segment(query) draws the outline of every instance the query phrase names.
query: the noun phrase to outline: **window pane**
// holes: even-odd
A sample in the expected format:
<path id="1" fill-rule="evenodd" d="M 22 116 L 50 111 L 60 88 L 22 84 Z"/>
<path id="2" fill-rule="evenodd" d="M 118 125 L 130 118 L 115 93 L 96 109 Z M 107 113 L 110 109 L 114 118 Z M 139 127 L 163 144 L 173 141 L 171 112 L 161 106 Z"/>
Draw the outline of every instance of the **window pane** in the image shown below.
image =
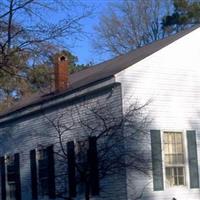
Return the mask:
<path id="1" fill-rule="evenodd" d="M 184 171 L 183 169 L 185 168 L 181 167 L 167 167 L 166 170 L 166 178 L 167 184 L 171 186 L 176 185 L 184 185 Z"/>
<path id="2" fill-rule="evenodd" d="M 175 181 L 173 185 L 178 185 L 178 179 L 179 178 L 175 177 L 174 178 Z"/>
<path id="3" fill-rule="evenodd" d="M 177 175 L 176 168 L 168 168 L 167 172 L 168 170 L 167 174 L 168 172 L 167 179 L 167 184 L 171 186 L 178 185 L 178 179 Z"/>
<path id="4" fill-rule="evenodd" d="M 171 133 L 171 143 L 174 144 L 175 142 L 175 134 L 173 133 Z"/>
<path id="5" fill-rule="evenodd" d="M 179 154 L 175 157 L 177 157 L 177 163 L 175 164 L 184 164 L 184 159 L 183 154 Z"/>
<path id="6" fill-rule="evenodd" d="M 179 185 L 184 185 L 184 178 L 183 177 L 179 177 Z"/>
<path id="7" fill-rule="evenodd" d="M 15 200 L 16 184 L 14 183 L 10 183 L 8 184 L 9 186 L 9 192 L 10 200 Z"/>
<path id="8" fill-rule="evenodd" d="M 177 147 L 177 153 L 183 153 L 183 148 L 182 144 L 178 144 L 176 145 Z"/>
<path id="9" fill-rule="evenodd" d="M 180 133 L 176 133 L 176 143 L 182 144 L 182 134 Z"/>
<path id="10" fill-rule="evenodd" d="M 165 144 L 169 143 L 168 140 L 168 134 L 164 134 L 164 142 Z"/>
<path id="11" fill-rule="evenodd" d="M 173 180 L 172 176 L 172 172 L 171 168 L 166 168 L 166 176 L 167 184 L 169 185 L 173 185 L 173 182 L 172 184 Z"/>
<path id="12" fill-rule="evenodd" d="M 169 153 L 169 147 L 168 143 L 165 143 L 164 146 L 164 150 L 166 154 Z"/>
<path id="13" fill-rule="evenodd" d="M 45 149 L 41 149 L 43 150 L 39 150 L 38 155 L 38 169 L 39 185 L 39 192 L 41 196 L 47 195 L 48 193 L 48 157 L 47 150 Z"/>
<path id="14" fill-rule="evenodd" d="M 167 184 L 171 186 L 176 185 L 184 185 L 185 180 L 184 167 L 184 159 L 183 138 L 182 133 L 178 132 L 165 132 L 164 135 L 164 152 L 165 162 L 166 180 Z"/>
<path id="15" fill-rule="evenodd" d="M 166 176 L 170 177 L 168 176 L 172 175 L 170 173 L 170 168 L 166 168 Z"/>
<path id="16" fill-rule="evenodd" d="M 48 195 L 48 186 L 47 188 L 48 184 L 48 179 L 42 179 L 44 180 L 40 180 L 40 193 L 42 196 L 47 195 Z"/>
<path id="17" fill-rule="evenodd" d="M 179 175 L 183 175 L 183 168 L 181 167 L 178 168 L 178 173 Z"/>
<path id="18" fill-rule="evenodd" d="M 170 164 L 170 155 L 165 155 L 165 162 L 166 164 Z"/>

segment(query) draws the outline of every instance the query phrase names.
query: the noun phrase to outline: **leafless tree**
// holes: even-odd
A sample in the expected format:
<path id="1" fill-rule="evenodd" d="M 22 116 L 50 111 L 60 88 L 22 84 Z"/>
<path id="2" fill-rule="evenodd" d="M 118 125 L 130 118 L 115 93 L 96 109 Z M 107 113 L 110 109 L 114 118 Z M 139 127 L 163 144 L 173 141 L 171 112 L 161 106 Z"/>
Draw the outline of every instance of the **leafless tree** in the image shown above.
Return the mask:
<path id="1" fill-rule="evenodd" d="M 113 55 L 117 55 L 126 53 L 129 51 L 147 44 L 151 42 L 162 38 L 163 34 L 161 22 L 162 18 L 166 13 L 170 12 L 171 6 L 170 7 L 171 0 L 165 0 L 167 1 L 159 0 L 135 0 L 131 1 L 127 0 L 124 0 L 119 2 L 111 3 L 109 7 L 102 15 L 99 23 L 95 28 L 97 37 L 94 40 L 94 47 L 97 51 L 110 53 Z"/>
<path id="2" fill-rule="evenodd" d="M 50 58 L 61 49 L 68 49 L 79 39 L 86 35 L 83 29 L 83 20 L 91 15 L 93 6 L 89 7 L 79 0 L 2 0 L 0 2 L 0 111 L 10 107 L 23 97 L 26 97 L 30 95 L 34 92 L 40 91 L 33 83 L 42 81 L 48 83 L 52 78 L 52 63 Z"/>
<path id="3" fill-rule="evenodd" d="M 91 173 L 91 163 L 88 159 L 88 155 L 90 151 L 90 139 L 94 138 L 97 145 L 97 149 L 98 177 L 100 181 L 113 177 L 118 177 L 120 182 L 120 177 L 124 177 L 127 169 L 135 170 L 139 173 L 147 175 L 150 169 L 149 160 L 143 147 L 147 145 L 146 137 L 148 137 L 148 133 L 147 128 L 150 121 L 149 117 L 145 114 L 144 115 L 148 103 L 142 106 L 137 103 L 130 105 L 126 112 L 122 114 L 122 109 L 104 101 L 93 101 L 89 103 L 81 103 L 75 106 L 71 106 L 64 112 L 59 112 L 51 118 L 49 115 L 44 113 L 44 119 L 50 126 L 54 128 L 54 135 L 51 137 L 55 137 L 56 145 L 55 153 L 57 156 L 60 163 L 68 163 L 69 156 L 66 147 L 66 142 L 70 140 L 75 142 L 75 154 L 76 158 L 75 163 L 76 173 L 76 183 L 77 187 L 84 187 L 84 195 L 86 200 L 91 199 L 91 177 L 95 178 Z M 65 195 L 66 190 L 57 191 L 57 196 L 61 197 L 65 199 L 70 199 L 70 197 Z M 132 199 L 138 199 L 142 195 L 137 191 Z M 100 184 L 100 188 L 102 191 L 104 186 Z M 65 169 L 65 175 L 67 176 L 67 170 Z M 63 178 L 63 169 L 61 175 Z M 104 193 L 105 196 L 110 194 Z"/>
<path id="4" fill-rule="evenodd" d="M 0 70 L 19 76 L 23 76 L 20 70 L 23 66 L 17 64 L 16 60 L 20 59 L 25 61 L 27 65 L 27 59 L 29 65 L 39 61 L 42 56 L 43 63 L 47 56 L 57 48 L 66 45 L 67 39 L 70 38 L 70 40 L 77 39 L 83 31 L 81 21 L 91 14 L 91 8 L 86 8 L 80 1 L 50 0 L 2 0 L 0 4 Z"/>

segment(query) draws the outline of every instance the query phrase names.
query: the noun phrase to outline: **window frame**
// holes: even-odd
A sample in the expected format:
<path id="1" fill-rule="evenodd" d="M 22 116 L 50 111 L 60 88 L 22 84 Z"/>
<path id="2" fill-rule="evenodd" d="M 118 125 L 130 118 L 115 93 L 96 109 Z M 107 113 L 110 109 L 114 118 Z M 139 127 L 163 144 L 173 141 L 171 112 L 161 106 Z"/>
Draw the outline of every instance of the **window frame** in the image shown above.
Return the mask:
<path id="1" fill-rule="evenodd" d="M 48 161 L 47 148 L 46 146 L 41 148 L 36 149 L 36 159 L 37 169 L 37 173 L 38 187 L 37 185 L 38 189 L 38 196 L 44 198 L 49 196 L 46 192 L 45 190 L 48 190 L 48 184 L 47 184 L 46 188 L 47 187 L 44 191 L 42 185 L 41 181 L 46 181 L 48 182 L 48 176 L 44 178 L 40 178 L 39 174 L 40 168 L 39 162 L 45 160 L 46 160 L 46 162 Z M 42 156 L 41 154 L 42 152 Z"/>
<path id="2" fill-rule="evenodd" d="M 11 200 L 16 200 L 16 182 L 9 182 L 8 185 L 9 189 L 8 190 L 8 199 Z"/>
<path id="3" fill-rule="evenodd" d="M 8 167 L 11 166 L 15 168 L 14 155 L 15 154 L 7 154 L 5 157 L 5 167 L 6 183 L 6 188 L 7 188 L 6 192 L 8 200 L 15 200 L 16 198 L 16 194 L 15 196 L 16 190 L 16 181 L 9 181 L 8 178 Z M 11 186 L 14 186 L 14 190 L 13 192 L 13 187 Z M 10 195 L 13 194 L 14 194 L 14 196 Z M 14 173 L 15 175 L 15 172 Z"/>
<path id="4" fill-rule="evenodd" d="M 188 159 L 188 155 L 187 148 L 188 150 L 187 143 L 187 137 L 186 132 L 188 131 L 181 129 L 164 129 L 162 130 L 161 131 L 161 141 L 162 157 L 163 175 L 163 181 L 164 189 L 172 190 L 178 188 L 189 189 L 190 182 L 189 173 Z M 185 173 L 185 184 L 183 185 L 181 185 L 167 186 L 166 181 L 166 172 L 165 167 L 166 169 L 165 163 L 165 159 L 164 142 L 164 133 L 166 133 L 167 132 L 172 132 L 182 133 L 183 139 L 183 149 L 185 164 L 184 163 Z"/>

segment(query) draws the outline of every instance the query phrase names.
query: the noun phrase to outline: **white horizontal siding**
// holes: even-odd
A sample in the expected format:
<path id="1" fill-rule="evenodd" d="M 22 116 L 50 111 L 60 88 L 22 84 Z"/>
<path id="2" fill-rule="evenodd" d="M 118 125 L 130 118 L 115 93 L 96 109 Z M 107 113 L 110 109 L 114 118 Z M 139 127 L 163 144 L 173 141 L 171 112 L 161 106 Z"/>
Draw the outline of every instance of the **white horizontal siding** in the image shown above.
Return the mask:
<path id="1" fill-rule="evenodd" d="M 149 129 L 170 130 L 179 130 L 184 131 L 193 129 L 197 131 L 197 144 L 198 150 L 199 172 L 200 174 L 200 29 L 198 29 L 171 44 L 164 48 L 116 75 L 116 81 L 121 82 L 122 84 L 122 89 L 124 110 L 128 109 L 129 105 L 137 101 L 142 104 L 150 102 L 146 109 L 152 121 Z M 150 182 L 146 187 L 142 199 L 149 200 L 170 200 L 174 197 L 178 200 L 195 200 L 200 199 L 200 189 L 189 189 L 188 185 L 183 188 L 178 187 L 159 192 L 153 192 L 153 187 L 151 179 L 147 178 L 134 178 L 134 176 L 139 177 L 132 172 L 128 172 L 127 176 L 136 182 L 134 184 L 141 188 Z M 129 191 L 130 200 L 133 192 L 130 188 Z"/>

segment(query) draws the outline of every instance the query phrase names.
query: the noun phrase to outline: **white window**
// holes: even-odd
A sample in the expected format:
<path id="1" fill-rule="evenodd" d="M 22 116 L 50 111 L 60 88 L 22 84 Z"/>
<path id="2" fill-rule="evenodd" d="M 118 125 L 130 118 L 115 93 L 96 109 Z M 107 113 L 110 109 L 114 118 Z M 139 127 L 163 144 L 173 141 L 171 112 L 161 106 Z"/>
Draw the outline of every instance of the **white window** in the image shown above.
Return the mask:
<path id="1" fill-rule="evenodd" d="M 170 187 L 171 186 L 176 186 L 185 185 L 185 163 L 184 146 L 183 133 L 181 132 L 164 132 L 164 156 L 165 174 L 166 186 Z"/>

